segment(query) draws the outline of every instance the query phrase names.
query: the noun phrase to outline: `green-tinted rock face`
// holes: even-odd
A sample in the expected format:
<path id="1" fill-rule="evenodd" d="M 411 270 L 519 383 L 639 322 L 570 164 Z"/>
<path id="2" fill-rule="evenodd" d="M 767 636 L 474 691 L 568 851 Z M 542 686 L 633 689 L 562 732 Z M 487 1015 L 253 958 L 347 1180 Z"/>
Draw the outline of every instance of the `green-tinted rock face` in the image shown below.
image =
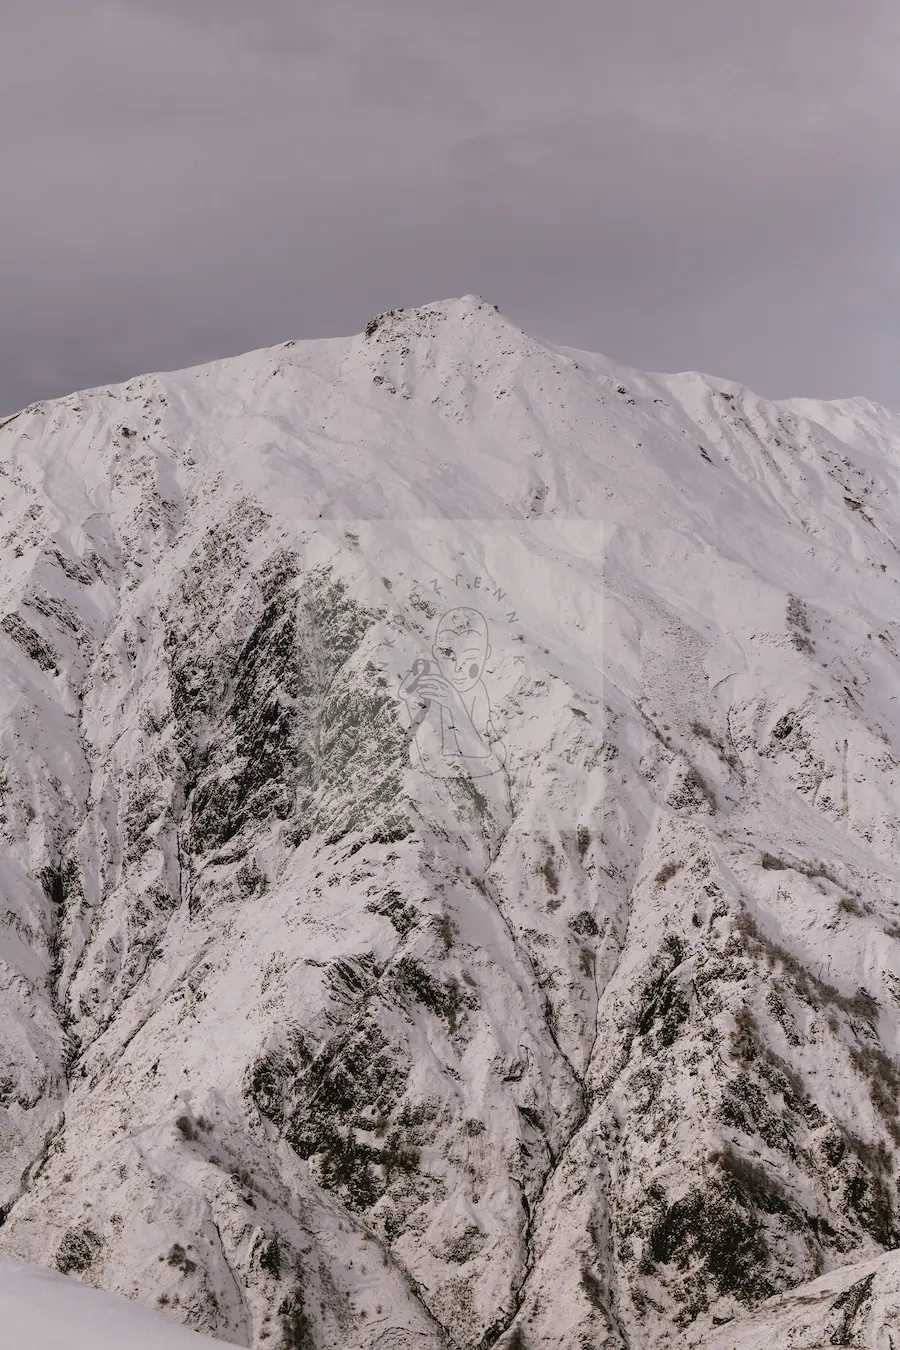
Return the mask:
<path id="1" fill-rule="evenodd" d="M 217 640 L 216 613 L 208 608 L 205 570 L 202 585 L 183 589 L 197 600 L 196 622 L 169 629 L 168 649 L 177 737 L 185 763 L 190 825 L 186 841 L 192 855 L 201 860 L 239 839 L 243 833 L 274 821 L 286 822 L 294 843 L 322 834 L 332 844 L 351 832 L 387 842 L 403 839 L 412 828 L 399 805 L 407 740 L 383 676 L 362 656 L 362 642 L 377 616 L 351 600 L 344 584 L 324 568 L 303 575 L 298 558 L 285 552 L 272 561 L 230 600 L 240 608 L 246 638 L 219 645 L 219 664 L 196 660 L 197 639 Z M 225 597 L 230 589 L 224 580 L 216 589 Z"/>

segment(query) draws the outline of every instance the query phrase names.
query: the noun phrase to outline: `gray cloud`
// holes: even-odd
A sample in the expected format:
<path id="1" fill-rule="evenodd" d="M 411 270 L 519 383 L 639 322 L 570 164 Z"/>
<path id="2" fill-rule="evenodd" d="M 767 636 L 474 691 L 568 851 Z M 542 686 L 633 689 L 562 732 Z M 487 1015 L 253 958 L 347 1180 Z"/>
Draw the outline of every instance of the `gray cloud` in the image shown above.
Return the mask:
<path id="1" fill-rule="evenodd" d="M 900 215 L 900 11 L 888 0 L 682 0 L 631 0 L 626 6 L 604 0 L 459 0 L 441 8 L 407 0 L 335 0 L 315 7 L 282 0 L 89 0 L 26 7 L 0 0 L 7 64 L 0 92 L 0 173 L 4 185 L 0 256 L 4 322 L 0 331 L 0 412 L 80 386 L 207 359 L 282 339 L 359 330 L 372 312 L 476 289 L 533 332 L 652 368 L 705 368 L 743 380 L 768 394 L 865 395 L 900 406 L 900 380 L 894 361 L 898 275 L 895 243 Z"/>

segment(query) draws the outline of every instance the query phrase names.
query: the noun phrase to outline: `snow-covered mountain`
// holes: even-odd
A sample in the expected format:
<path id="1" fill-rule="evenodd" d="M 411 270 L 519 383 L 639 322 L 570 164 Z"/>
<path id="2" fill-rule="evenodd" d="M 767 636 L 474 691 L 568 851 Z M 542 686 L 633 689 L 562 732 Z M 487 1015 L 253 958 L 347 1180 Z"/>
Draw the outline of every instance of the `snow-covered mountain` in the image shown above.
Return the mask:
<path id="1" fill-rule="evenodd" d="M 900 417 L 862 401 L 767 403 L 740 386 L 698 375 L 650 376 L 531 339 L 476 296 L 378 317 L 356 338 L 298 343 L 31 407 L 0 427 L 0 1251 L 138 1300 L 232 1344 L 277 1350 L 505 1350 L 851 1344 L 889 1350 L 900 1264 L 900 946 Z"/>

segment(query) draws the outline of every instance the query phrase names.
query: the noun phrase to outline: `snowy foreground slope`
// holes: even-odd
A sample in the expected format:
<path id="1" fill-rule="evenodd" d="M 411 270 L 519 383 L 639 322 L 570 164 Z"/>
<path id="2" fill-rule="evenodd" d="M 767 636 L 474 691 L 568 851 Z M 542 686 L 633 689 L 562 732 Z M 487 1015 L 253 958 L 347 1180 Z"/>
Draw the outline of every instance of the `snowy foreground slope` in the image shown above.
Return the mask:
<path id="1" fill-rule="evenodd" d="M 382 317 L 356 338 L 297 344 L 34 406 L 0 429 L 0 1252 L 129 1297 L 234 1345 L 311 1350 L 580 1350 L 587 1347 L 900 1346 L 893 1291 L 900 1286 L 900 734 L 900 418 L 864 402 L 768 404 L 739 386 L 697 375 L 648 376 L 529 339 L 482 300 L 467 298 Z"/>
<path id="2" fill-rule="evenodd" d="M 3 1330 L 4 1344 L 14 1350 L 202 1350 L 224 1344 L 187 1330 L 160 1315 L 118 1297 L 88 1289 L 65 1277 L 38 1267 L 12 1262 L 0 1257 L 0 1326 Z"/>

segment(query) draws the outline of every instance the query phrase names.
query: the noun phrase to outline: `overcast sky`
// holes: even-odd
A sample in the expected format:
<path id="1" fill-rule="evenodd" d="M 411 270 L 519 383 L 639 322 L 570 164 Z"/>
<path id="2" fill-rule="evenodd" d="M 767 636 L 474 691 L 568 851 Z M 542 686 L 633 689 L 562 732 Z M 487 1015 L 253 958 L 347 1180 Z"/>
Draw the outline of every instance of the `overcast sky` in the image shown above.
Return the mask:
<path id="1" fill-rule="evenodd" d="M 378 311 L 478 291 L 536 336 L 598 350 L 647 369 L 702 369 L 743 381 L 766 395 L 866 396 L 900 408 L 900 6 L 896 0 L 442 0 L 0 0 L 4 76 L 0 84 L 0 415 L 37 399 L 155 369 L 179 367 L 287 339 L 356 332 Z"/>

